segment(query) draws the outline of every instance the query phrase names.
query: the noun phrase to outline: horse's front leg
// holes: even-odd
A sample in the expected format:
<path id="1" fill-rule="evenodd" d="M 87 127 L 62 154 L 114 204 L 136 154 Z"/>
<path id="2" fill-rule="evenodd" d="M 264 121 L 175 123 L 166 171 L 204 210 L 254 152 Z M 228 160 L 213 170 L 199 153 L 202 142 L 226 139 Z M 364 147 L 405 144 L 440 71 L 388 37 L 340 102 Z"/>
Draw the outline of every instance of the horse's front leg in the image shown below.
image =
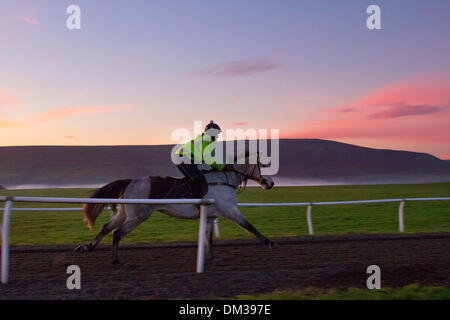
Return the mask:
<path id="1" fill-rule="evenodd" d="M 270 249 L 278 248 L 279 246 L 276 242 L 272 241 L 259 232 L 251 223 L 247 221 L 240 211 L 235 205 L 228 210 L 227 211 L 225 217 L 233 221 L 248 231 L 256 236 L 263 244 L 268 245 Z"/>
<path id="2" fill-rule="evenodd" d="M 207 253 L 208 255 L 208 259 L 212 260 L 216 262 L 222 260 L 218 257 L 214 256 L 213 251 L 213 229 L 214 225 L 215 217 L 208 217 L 207 219 L 206 234 L 205 238 L 208 251 Z"/>

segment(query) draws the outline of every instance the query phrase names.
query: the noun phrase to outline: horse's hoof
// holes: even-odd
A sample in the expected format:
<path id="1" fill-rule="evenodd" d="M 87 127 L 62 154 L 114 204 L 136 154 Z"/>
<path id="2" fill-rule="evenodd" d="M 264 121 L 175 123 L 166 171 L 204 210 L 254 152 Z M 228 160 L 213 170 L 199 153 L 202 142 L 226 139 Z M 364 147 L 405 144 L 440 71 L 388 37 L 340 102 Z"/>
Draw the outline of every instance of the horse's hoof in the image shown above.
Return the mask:
<path id="1" fill-rule="evenodd" d="M 222 261 L 222 258 L 214 256 L 210 257 L 209 259 L 214 262 L 218 262 Z"/>
<path id="2" fill-rule="evenodd" d="M 269 244 L 269 248 L 272 249 L 276 249 L 280 247 L 280 245 L 276 242 L 272 242 L 272 240 Z"/>
<path id="3" fill-rule="evenodd" d="M 113 259 L 112 262 L 113 265 L 124 265 L 117 259 Z"/>
<path id="4" fill-rule="evenodd" d="M 72 250 L 75 252 L 85 252 L 90 251 L 87 245 L 79 245 Z"/>

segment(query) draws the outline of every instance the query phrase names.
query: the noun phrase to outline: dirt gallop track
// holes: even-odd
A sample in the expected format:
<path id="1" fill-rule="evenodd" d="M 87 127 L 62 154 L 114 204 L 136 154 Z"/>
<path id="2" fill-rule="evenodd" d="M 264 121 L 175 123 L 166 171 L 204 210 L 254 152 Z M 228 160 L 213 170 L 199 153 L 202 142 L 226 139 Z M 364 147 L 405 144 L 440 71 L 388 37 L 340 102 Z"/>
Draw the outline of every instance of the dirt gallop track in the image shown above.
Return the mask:
<path id="1" fill-rule="evenodd" d="M 267 293 L 276 290 L 301 288 L 310 286 L 326 288 L 339 287 L 365 287 L 367 277 L 366 270 L 369 265 L 378 265 L 381 269 L 382 286 L 396 287 L 414 283 L 425 285 L 450 285 L 450 233 L 406 235 L 370 235 L 302 237 L 278 239 L 281 247 L 273 251 L 253 241 L 218 241 L 215 253 L 223 259 L 219 262 L 206 262 L 205 274 L 195 274 L 196 248 L 194 243 L 162 246 L 155 245 L 122 247 L 119 255 L 124 265 L 116 266 L 111 265 L 109 247 L 103 247 L 94 252 L 88 253 L 71 252 L 69 247 L 50 247 L 12 248 L 10 258 L 10 284 L 0 287 L 0 299 L 18 298 L 23 299 L 166 299 L 184 298 L 189 299 L 227 297 L 243 294 Z M 81 290 L 68 290 L 66 286 L 67 277 L 66 270 L 68 265 L 78 265 L 81 269 Z"/>

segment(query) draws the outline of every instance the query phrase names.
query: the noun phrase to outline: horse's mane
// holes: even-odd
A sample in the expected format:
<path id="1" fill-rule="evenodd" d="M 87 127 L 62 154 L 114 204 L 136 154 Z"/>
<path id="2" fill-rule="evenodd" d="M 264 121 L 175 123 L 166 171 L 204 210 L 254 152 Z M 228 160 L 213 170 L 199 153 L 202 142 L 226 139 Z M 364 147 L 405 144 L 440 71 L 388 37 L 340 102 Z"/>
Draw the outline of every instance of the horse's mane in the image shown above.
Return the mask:
<path id="1" fill-rule="evenodd" d="M 243 154 L 237 155 L 234 156 L 234 161 L 238 161 L 236 160 L 241 159 L 243 158 L 246 159 L 248 158 L 250 154 L 248 150 Z"/>
<path id="2" fill-rule="evenodd" d="M 244 159 L 248 159 L 250 156 L 251 155 L 249 151 L 247 150 L 244 152 L 246 153 L 234 155 L 233 159 L 233 163 L 237 163 L 237 160 Z M 227 159 L 230 159 L 230 157 L 227 157 Z"/>

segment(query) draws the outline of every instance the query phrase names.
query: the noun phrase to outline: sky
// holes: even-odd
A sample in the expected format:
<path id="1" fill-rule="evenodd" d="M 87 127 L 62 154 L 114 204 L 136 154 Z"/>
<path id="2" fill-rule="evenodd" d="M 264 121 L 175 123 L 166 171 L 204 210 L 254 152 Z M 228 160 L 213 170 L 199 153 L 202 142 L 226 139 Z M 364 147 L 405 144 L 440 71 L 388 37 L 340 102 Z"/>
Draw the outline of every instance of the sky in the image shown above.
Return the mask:
<path id="1" fill-rule="evenodd" d="M 196 0 L 172 1 L 107 1 L 65 0 L 53 1 L 0 1 L 0 146 L 25 145 L 137 145 L 178 143 L 170 139 L 174 129 L 185 128 L 193 132 L 194 121 L 209 122 L 212 118 L 224 129 L 280 129 L 280 138 L 320 138 L 377 148 L 406 150 L 430 153 L 442 159 L 450 159 L 450 1 L 440 0 L 355 1 L 241 0 L 216 1 Z M 369 30 L 366 26 L 367 6 L 377 4 L 381 10 L 381 30 Z M 68 30 L 66 8 L 74 3 L 81 8 L 81 30 Z"/>

